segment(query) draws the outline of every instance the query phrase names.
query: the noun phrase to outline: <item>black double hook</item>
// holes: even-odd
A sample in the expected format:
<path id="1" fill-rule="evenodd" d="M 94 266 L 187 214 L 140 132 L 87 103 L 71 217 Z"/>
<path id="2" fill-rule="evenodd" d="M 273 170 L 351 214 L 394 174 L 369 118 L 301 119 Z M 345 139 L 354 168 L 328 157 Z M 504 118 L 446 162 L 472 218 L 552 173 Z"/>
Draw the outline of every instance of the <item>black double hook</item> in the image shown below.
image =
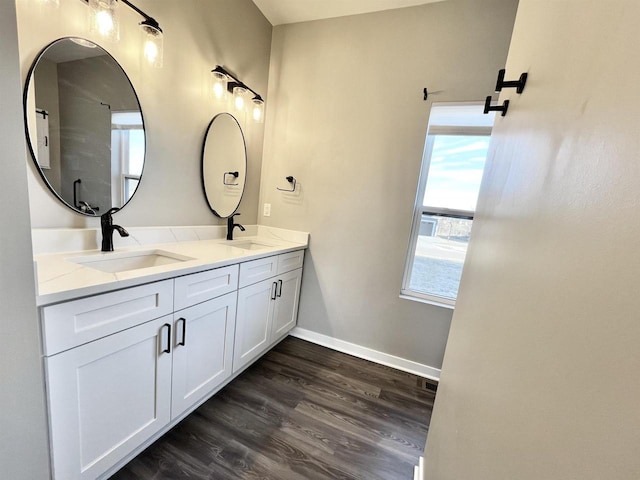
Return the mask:
<path id="1" fill-rule="evenodd" d="M 487 114 L 492 111 L 501 112 L 502 117 L 506 116 L 508 110 L 509 104 L 509 100 L 504 101 L 503 105 L 491 106 L 492 97 L 491 95 L 486 97 L 484 109 L 484 114 Z"/>
<path id="2" fill-rule="evenodd" d="M 528 75 L 526 72 L 522 73 L 519 80 L 511 81 L 504 81 L 506 70 L 504 69 L 500 69 L 498 75 L 495 91 L 496 93 L 501 92 L 503 88 L 516 88 L 516 93 L 521 94 L 524 90 Z"/>
<path id="3" fill-rule="evenodd" d="M 519 80 L 511 81 L 505 81 L 506 69 L 499 69 L 495 92 L 501 92 L 503 88 L 515 88 L 517 93 L 521 94 L 524 90 L 527 81 L 528 73 L 522 73 Z M 484 109 L 484 114 L 487 114 L 492 111 L 501 112 L 502 117 L 506 116 L 509 106 L 509 100 L 505 100 L 502 105 L 491 106 L 492 96 L 487 96 Z"/>

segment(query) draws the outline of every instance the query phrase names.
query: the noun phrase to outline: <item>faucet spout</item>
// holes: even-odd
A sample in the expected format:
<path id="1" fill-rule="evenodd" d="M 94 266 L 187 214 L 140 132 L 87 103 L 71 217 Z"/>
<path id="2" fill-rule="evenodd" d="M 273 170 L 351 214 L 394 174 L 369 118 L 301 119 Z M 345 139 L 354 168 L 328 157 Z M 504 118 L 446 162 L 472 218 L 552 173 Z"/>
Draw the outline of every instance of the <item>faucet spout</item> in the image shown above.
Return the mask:
<path id="1" fill-rule="evenodd" d="M 240 213 L 236 213 L 234 214 L 233 214 L 227 218 L 227 234 L 226 239 L 229 240 L 233 240 L 233 232 L 236 227 L 240 229 L 241 231 L 245 231 L 245 230 L 244 226 L 238 223 L 234 223 L 234 217 L 240 215 Z"/>
<path id="2" fill-rule="evenodd" d="M 118 225 L 112 225 L 113 229 L 117 231 L 121 237 L 128 237 L 129 235 L 129 234 L 126 229 Z"/>
<path id="3" fill-rule="evenodd" d="M 120 210 L 114 207 L 108 210 L 105 214 L 101 215 L 102 246 L 101 251 L 106 252 L 110 252 L 114 250 L 113 243 L 113 231 L 116 230 L 121 237 L 128 237 L 129 233 L 122 227 L 118 225 L 114 225 L 113 222 L 112 214 Z"/>

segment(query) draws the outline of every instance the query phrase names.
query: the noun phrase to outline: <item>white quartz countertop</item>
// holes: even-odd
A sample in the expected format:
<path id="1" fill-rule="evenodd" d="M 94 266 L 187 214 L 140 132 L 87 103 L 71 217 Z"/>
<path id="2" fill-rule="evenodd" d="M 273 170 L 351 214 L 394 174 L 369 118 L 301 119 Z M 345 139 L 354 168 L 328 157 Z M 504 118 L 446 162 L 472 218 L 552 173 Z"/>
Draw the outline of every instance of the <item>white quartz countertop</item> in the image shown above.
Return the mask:
<path id="1" fill-rule="evenodd" d="M 261 233 L 270 233 L 259 231 L 257 236 L 241 236 L 232 241 L 217 239 L 141 245 L 136 247 L 116 248 L 115 252 L 104 253 L 97 250 L 88 250 L 69 252 L 42 254 L 34 256 L 37 280 L 37 305 L 41 306 L 176 277 L 306 248 L 308 244 L 308 235 L 298 235 L 292 240 Z M 190 259 L 168 264 L 111 273 L 92 268 L 87 260 L 92 261 L 94 256 L 96 261 L 125 256 L 129 253 L 151 253 L 156 251 L 161 254 L 167 254 Z M 242 249 L 237 245 L 251 243 L 259 244 L 257 249 Z"/>

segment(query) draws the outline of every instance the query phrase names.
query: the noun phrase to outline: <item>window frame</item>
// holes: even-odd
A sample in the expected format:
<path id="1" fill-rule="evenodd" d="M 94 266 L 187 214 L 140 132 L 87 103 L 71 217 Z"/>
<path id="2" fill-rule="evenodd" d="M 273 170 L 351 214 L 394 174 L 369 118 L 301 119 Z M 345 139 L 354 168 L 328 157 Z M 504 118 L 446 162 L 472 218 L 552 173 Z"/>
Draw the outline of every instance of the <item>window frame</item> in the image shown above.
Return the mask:
<path id="1" fill-rule="evenodd" d="M 428 214 L 445 217 L 466 219 L 473 221 L 475 215 L 475 211 L 423 206 L 424 199 L 434 146 L 436 136 L 448 135 L 455 136 L 491 136 L 492 127 L 467 126 L 439 126 L 435 125 L 429 127 L 426 139 L 413 213 L 412 223 L 401 288 L 401 297 L 424 302 L 448 308 L 454 308 L 457 300 L 424 293 L 409 288 L 411 276 L 415 259 L 415 252 L 418 240 L 422 216 Z"/>
<path id="2" fill-rule="evenodd" d="M 127 198 L 127 190 L 126 186 L 127 180 L 136 180 L 140 182 L 142 174 L 138 175 L 128 173 L 128 167 L 130 164 L 130 135 L 132 131 L 142 131 L 145 135 L 144 123 L 140 112 L 124 110 L 125 111 L 113 111 L 111 120 L 112 142 L 112 149 L 114 140 L 114 132 L 117 132 L 117 136 L 116 143 L 118 151 L 118 161 L 117 170 L 114 176 L 114 165 L 112 157 L 112 197 L 118 196 L 122 205 L 125 205 L 132 197 Z M 114 121 L 115 114 L 136 114 L 140 116 L 140 123 L 123 123 Z M 113 191 L 113 185 L 118 185 L 118 192 Z M 135 188 L 130 196 L 136 192 Z M 143 169 L 145 159 L 143 156 Z M 146 153 L 146 142 L 145 144 L 145 155 Z"/>

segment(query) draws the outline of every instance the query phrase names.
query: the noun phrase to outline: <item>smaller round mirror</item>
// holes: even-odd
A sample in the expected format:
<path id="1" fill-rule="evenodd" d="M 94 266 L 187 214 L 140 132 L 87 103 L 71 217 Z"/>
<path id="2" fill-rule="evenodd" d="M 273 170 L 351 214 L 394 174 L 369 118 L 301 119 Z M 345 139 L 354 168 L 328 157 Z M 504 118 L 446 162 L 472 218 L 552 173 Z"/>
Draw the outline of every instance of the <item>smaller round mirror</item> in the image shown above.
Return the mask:
<path id="1" fill-rule="evenodd" d="M 146 142 L 143 117 L 137 95 L 126 73 L 111 55 L 93 42 L 76 37 L 59 39 L 50 44 L 38 55 L 28 75 L 24 95 L 24 111 L 28 144 L 38 172 L 46 185 L 59 200 L 75 211 L 86 215 L 99 216 L 113 207 L 121 208 L 131 199 L 141 179 L 145 157 Z"/>
<path id="2" fill-rule="evenodd" d="M 222 113 L 215 116 L 208 126 L 204 141 L 202 157 L 202 181 L 204 193 L 210 208 L 217 217 L 227 218 L 236 212 L 244 192 L 246 178 L 247 158 L 245 140 L 239 123 L 233 116 L 227 113 Z"/>

